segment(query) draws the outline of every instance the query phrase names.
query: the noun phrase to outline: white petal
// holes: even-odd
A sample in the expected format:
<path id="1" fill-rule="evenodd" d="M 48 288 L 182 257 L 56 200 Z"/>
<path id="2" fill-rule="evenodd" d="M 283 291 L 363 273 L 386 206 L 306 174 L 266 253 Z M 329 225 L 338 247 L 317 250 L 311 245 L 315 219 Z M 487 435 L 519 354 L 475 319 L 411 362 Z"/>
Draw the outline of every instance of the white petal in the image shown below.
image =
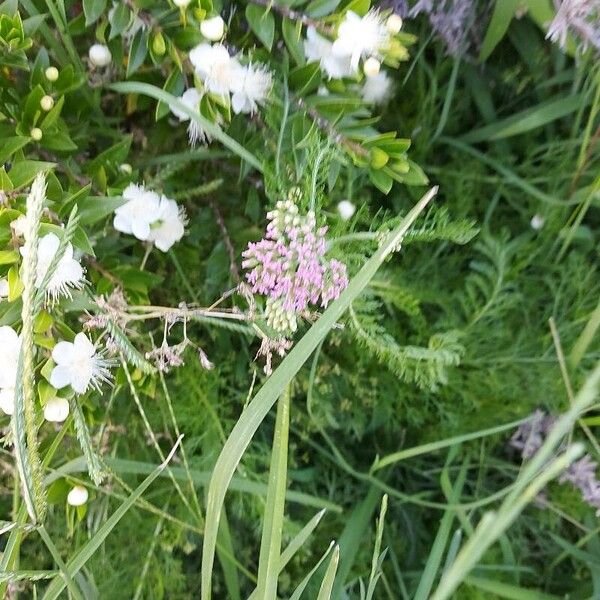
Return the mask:
<path id="1" fill-rule="evenodd" d="M 52 386 L 56 389 L 60 389 L 65 387 L 71 383 L 71 367 L 59 365 L 54 367 L 51 373 L 50 378 L 50 382 Z"/>
<path id="2" fill-rule="evenodd" d="M 95 346 L 85 334 L 80 332 L 76 336 L 74 342 L 74 349 L 77 357 L 80 358 L 81 356 L 90 357 L 94 356 L 96 352 Z"/>
<path id="3" fill-rule="evenodd" d="M 142 241 L 148 240 L 150 233 L 150 224 L 144 220 L 144 222 L 136 220 L 132 222 L 131 227 L 133 235 L 138 239 Z"/>
<path id="4" fill-rule="evenodd" d="M 14 388 L 2 388 L 0 391 L 0 408 L 4 413 L 8 415 L 12 415 L 14 411 L 14 395 L 15 393 Z"/>
<path id="5" fill-rule="evenodd" d="M 57 365 L 68 365 L 73 363 L 76 359 L 76 355 L 73 343 L 65 341 L 60 341 L 62 342 L 57 343 L 52 352 L 52 357 L 54 361 Z"/>

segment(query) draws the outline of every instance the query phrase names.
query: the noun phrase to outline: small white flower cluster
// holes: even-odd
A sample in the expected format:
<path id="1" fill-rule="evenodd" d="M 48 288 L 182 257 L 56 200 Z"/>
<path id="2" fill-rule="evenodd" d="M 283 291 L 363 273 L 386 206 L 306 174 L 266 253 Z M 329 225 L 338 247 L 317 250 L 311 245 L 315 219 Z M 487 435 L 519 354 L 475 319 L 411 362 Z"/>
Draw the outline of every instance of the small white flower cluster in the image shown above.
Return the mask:
<path id="1" fill-rule="evenodd" d="M 308 61 L 319 62 L 321 68 L 331 80 L 356 76 L 359 72 L 360 62 L 363 61 L 362 69 L 366 77 L 361 93 L 367 103 L 383 103 L 390 95 L 392 82 L 389 76 L 380 70 L 382 60 L 393 36 L 399 32 L 402 26 L 402 20 L 398 15 L 392 14 L 386 20 L 378 11 L 372 10 L 361 17 L 352 11 L 347 11 L 343 21 L 338 27 L 336 39 L 331 41 L 320 35 L 313 26 L 308 28 L 304 46 L 305 55 Z"/>
<path id="2" fill-rule="evenodd" d="M 179 99 L 189 110 L 198 111 L 203 94 L 210 93 L 228 100 L 234 113 L 253 114 L 266 100 L 272 86 L 272 75 L 264 66 L 251 63 L 243 65 L 236 56 L 232 56 L 222 43 L 201 43 L 191 50 L 189 57 L 198 78 L 202 83 L 202 90 L 191 88 L 185 91 Z M 188 129 L 191 144 L 197 141 L 206 142 L 210 141 L 210 137 L 199 124 L 192 120 Z M 203 22 L 216 30 L 203 32 L 208 39 L 213 39 L 222 25 L 209 23 L 211 19 Z M 182 122 L 190 120 L 189 115 L 175 106 L 171 106 L 171 110 Z"/>
<path id="3" fill-rule="evenodd" d="M 139 240 L 153 243 L 159 250 L 166 252 L 183 237 L 186 222 L 185 211 L 173 200 L 146 189 L 143 185 L 130 184 L 123 192 L 123 197 L 127 202 L 115 210 L 113 225 L 120 232 L 133 235 Z"/>

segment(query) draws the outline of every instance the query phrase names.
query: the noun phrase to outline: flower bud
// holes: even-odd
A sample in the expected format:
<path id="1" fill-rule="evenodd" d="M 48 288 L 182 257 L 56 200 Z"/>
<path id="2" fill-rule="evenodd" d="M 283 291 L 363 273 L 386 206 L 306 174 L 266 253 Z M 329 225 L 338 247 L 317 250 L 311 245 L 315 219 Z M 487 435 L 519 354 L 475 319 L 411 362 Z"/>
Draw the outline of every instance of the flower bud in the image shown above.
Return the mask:
<path id="1" fill-rule="evenodd" d="M 538 230 L 542 229 L 545 223 L 545 219 L 542 215 L 538 214 L 535 214 L 532 218 L 530 222 L 530 224 L 531 228 L 537 231 Z"/>
<path id="2" fill-rule="evenodd" d="M 104 67 L 110 64 L 112 60 L 112 55 L 109 49 L 106 45 L 100 44 L 95 44 L 90 47 L 89 52 L 89 59 L 91 64 L 95 67 Z"/>
<path id="3" fill-rule="evenodd" d="M 395 34 L 399 33 L 401 29 L 403 24 L 403 20 L 399 15 L 395 14 L 391 14 L 388 18 L 386 22 L 386 28 L 391 34 Z"/>
<path id="4" fill-rule="evenodd" d="M 43 134 L 41 129 L 40 128 L 34 127 L 33 129 L 32 127 L 30 134 L 31 138 L 35 141 L 40 141 L 42 138 Z"/>
<path id="5" fill-rule="evenodd" d="M 220 16 L 216 16 L 205 20 L 201 23 L 200 28 L 202 35 L 207 39 L 211 41 L 216 41 L 220 40 L 223 36 L 224 32 L 225 24 L 223 20 Z"/>
<path id="6" fill-rule="evenodd" d="M 173 0 L 174 3 L 177 7 L 181 8 L 185 8 L 190 4 L 191 0 Z"/>
<path id="7" fill-rule="evenodd" d="M 48 95 L 44 95 L 46 96 L 43 96 L 40 102 L 41 109 L 47 112 L 51 110 L 52 109 L 54 105 L 54 101 L 52 97 Z"/>
<path id="8" fill-rule="evenodd" d="M 49 400 L 44 407 L 43 413 L 46 420 L 52 422 L 63 422 L 69 414 L 69 403 L 67 399 L 55 397 Z"/>
<path id="9" fill-rule="evenodd" d="M 72 506 L 81 506 L 85 504 L 88 500 L 89 494 L 86 488 L 82 486 L 78 485 L 72 488 L 68 494 L 67 499 L 68 504 Z"/>
<path id="10" fill-rule="evenodd" d="M 369 57 L 365 62 L 363 68 L 364 72 L 366 76 L 371 77 L 375 76 L 379 74 L 381 64 L 380 61 L 373 57 Z"/>
<path id="11" fill-rule="evenodd" d="M 58 79 L 59 75 L 59 72 L 57 68 L 53 66 L 49 66 L 45 71 L 45 75 L 48 80 L 52 82 L 54 82 Z"/>
<path id="12" fill-rule="evenodd" d="M 356 208 L 354 204 L 348 200 L 343 200 L 338 203 L 337 208 L 339 214 L 342 220 L 346 221 L 350 219 L 354 215 Z"/>
<path id="13" fill-rule="evenodd" d="M 166 44 L 163 36 L 161 32 L 157 32 L 153 38 L 152 43 L 152 50 L 157 56 L 161 56 L 165 54 L 166 50 Z"/>
<path id="14" fill-rule="evenodd" d="M 119 170 L 123 173 L 127 175 L 130 175 L 132 172 L 132 166 L 128 163 L 123 163 L 119 166 Z"/>

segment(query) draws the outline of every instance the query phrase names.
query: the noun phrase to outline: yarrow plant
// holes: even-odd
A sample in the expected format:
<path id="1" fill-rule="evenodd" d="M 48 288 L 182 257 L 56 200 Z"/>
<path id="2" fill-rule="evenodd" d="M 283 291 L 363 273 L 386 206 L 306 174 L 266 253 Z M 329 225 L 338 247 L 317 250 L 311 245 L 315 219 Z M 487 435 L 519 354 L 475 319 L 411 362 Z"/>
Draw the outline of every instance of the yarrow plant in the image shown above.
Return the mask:
<path id="1" fill-rule="evenodd" d="M 325 258 L 327 247 L 326 236 L 327 226 L 317 227 L 315 214 L 311 210 L 305 215 L 299 214 L 298 208 L 292 199 L 278 201 L 274 210 L 267 212 L 268 223 L 265 236 L 260 242 L 251 242 L 243 253 L 243 268 L 249 270 L 246 276 L 253 292 L 266 296 L 266 308 L 265 313 L 269 326 L 281 333 L 295 332 L 297 328 L 297 318 L 308 310 L 310 306 L 326 307 L 331 301 L 337 299 L 348 283 L 346 265 L 338 260 Z"/>

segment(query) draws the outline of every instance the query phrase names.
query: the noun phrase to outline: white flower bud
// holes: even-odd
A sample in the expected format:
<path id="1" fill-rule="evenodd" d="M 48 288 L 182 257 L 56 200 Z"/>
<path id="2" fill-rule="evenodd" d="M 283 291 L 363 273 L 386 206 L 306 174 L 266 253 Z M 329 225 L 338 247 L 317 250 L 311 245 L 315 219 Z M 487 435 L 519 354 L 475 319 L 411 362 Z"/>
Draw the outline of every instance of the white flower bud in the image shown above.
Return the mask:
<path id="1" fill-rule="evenodd" d="M 373 57 L 369 57 L 365 62 L 363 68 L 364 72 L 366 76 L 371 77 L 375 76 L 379 74 L 381 65 L 380 61 Z"/>
<path id="2" fill-rule="evenodd" d="M 354 215 L 356 208 L 354 204 L 348 200 L 341 200 L 337 206 L 338 212 L 342 220 L 346 221 L 350 219 Z"/>
<path id="3" fill-rule="evenodd" d="M 40 128 L 34 127 L 33 129 L 32 127 L 30 134 L 31 138 L 35 141 L 40 141 L 42 138 L 43 134 L 41 129 Z"/>
<path id="4" fill-rule="evenodd" d="M 0 299 L 8 298 L 9 294 L 9 284 L 7 279 L 5 278 L 1 278 L 0 281 Z"/>
<path id="5" fill-rule="evenodd" d="M 530 224 L 531 228 L 535 230 L 539 230 L 544 226 L 545 222 L 545 218 L 541 215 L 539 214 L 535 214 L 532 218 L 530 222 Z"/>
<path id="6" fill-rule="evenodd" d="M 81 506 L 85 504 L 88 500 L 89 494 L 86 488 L 82 486 L 78 485 L 72 488 L 68 494 L 67 499 L 68 504 L 72 506 Z"/>
<path id="7" fill-rule="evenodd" d="M 106 45 L 100 44 L 95 44 L 90 47 L 89 52 L 89 59 L 92 65 L 96 67 L 104 67 L 110 64 L 112 60 L 112 55 L 109 49 Z"/>
<path id="8" fill-rule="evenodd" d="M 129 175 L 132 173 L 132 166 L 128 163 L 123 163 L 119 166 L 119 170 L 123 173 Z"/>
<path id="9" fill-rule="evenodd" d="M 49 66 L 45 71 L 45 75 L 48 80 L 52 82 L 54 82 L 58 79 L 59 75 L 59 72 L 57 68 L 53 66 Z"/>
<path id="10" fill-rule="evenodd" d="M 188 6 L 190 4 L 191 0 L 173 0 L 174 4 L 178 7 L 180 8 L 184 8 Z"/>
<path id="11" fill-rule="evenodd" d="M 43 413 L 46 420 L 52 422 L 63 422 L 69 414 L 69 403 L 67 399 L 55 397 L 49 400 L 44 407 Z"/>
<path id="12" fill-rule="evenodd" d="M 216 16 L 205 20 L 200 24 L 200 30 L 203 36 L 207 39 L 211 41 L 216 41 L 220 40 L 223 36 L 224 32 L 225 24 L 223 20 L 220 16 Z"/>
<path id="13" fill-rule="evenodd" d="M 388 18 L 386 22 L 386 28 L 391 34 L 395 34 L 399 33 L 401 29 L 403 24 L 403 20 L 399 15 L 395 14 L 391 14 Z"/>
<path id="14" fill-rule="evenodd" d="M 52 97 L 48 95 L 44 95 L 46 96 L 43 96 L 40 102 L 41 109 L 47 112 L 51 110 L 52 109 L 54 105 L 54 101 Z"/>

